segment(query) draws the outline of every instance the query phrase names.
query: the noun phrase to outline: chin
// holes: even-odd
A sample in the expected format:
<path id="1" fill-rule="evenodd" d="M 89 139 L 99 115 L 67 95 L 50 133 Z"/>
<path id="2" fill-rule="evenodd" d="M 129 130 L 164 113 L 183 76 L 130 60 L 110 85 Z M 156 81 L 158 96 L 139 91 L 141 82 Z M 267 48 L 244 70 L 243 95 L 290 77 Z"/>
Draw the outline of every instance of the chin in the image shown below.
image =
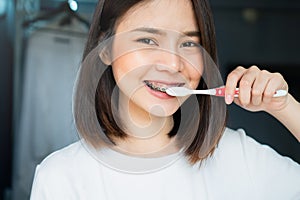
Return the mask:
<path id="1" fill-rule="evenodd" d="M 177 101 L 177 105 L 171 105 L 171 103 L 167 105 L 163 104 L 157 104 L 153 105 L 147 109 L 150 115 L 158 117 L 169 117 L 173 115 L 179 108 L 178 102 Z"/>

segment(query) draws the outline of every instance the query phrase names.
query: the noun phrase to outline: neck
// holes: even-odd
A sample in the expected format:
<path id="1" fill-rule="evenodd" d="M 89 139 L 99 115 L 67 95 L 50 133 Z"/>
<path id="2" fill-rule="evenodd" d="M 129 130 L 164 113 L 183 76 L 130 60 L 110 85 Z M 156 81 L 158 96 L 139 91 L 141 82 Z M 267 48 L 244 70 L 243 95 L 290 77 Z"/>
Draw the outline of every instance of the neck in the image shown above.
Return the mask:
<path id="1" fill-rule="evenodd" d="M 118 140 L 117 143 L 118 148 L 126 152 L 133 154 L 151 154 L 155 153 L 160 152 L 170 151 L 170 149 L 174 149 L 174 144 L 171 143 L 172 140 L 169 138 L 168 134 L 173 127 L 173 116 L 163 117 L 155 116 L 146 111 L 129 100 L 125 100 L 124 96 L 120 93 L 119 102 L 119 106 L 118 113 L 121 119 L 121 123 L 123 128 L 123 131 L 127 134 L 127 138 L 124 140 Z M 172 146 L 172 148 L 169 147 Z"/>

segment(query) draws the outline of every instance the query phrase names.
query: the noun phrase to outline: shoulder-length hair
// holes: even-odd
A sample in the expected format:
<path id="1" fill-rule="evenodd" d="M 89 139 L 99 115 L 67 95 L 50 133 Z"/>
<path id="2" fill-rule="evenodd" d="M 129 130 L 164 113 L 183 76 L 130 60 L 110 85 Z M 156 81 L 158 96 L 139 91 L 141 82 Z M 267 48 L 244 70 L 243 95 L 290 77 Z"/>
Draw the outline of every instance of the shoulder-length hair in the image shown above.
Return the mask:
<path id="1" fill-rule="evenodd" d="M 73 112 L 76 126 L 80 136 L 95 147 L 99 147 L 104 141 L 114 145 L 113 138 L 126 138 L 126 134 L 117 124 L 112 111 L 112 97 L 113 90 L 116 85 L 112 72 L 111 67 L 108 67 L 98 58 L 97 45 L 114 34 L 114 28 L 116 21 L 126 13 L 131 8 L 139 3 L 148 1 L 146 0 L 99 0 L 95 10 L 86 45 L 83 55 L 82 64 L 78 73 L 73 95 Z M 195 128 L 190 128 L 196 124 L 186 123 L 187 127 L 196 131 L 195 136 L 186 148 L 185 153 L 191 164 L 201 161 L 213 153 L 222 134 L 225 126 L 225 120 L 213 121 L 211 113 L 211 108 L 213 105 L 209 96 L 196 97 L 199 108 L 197 115 L 200 116 Z M 215 63 L 217 63 L 217 57 L 215 31 L 212 13 L 209 5 L 208 0 L 191 0 L 200 31 L 201 45 L 207 52 Z M 182 119 L 180 109 L 173 114 L 174 122 L 174 126 L 169 135 L 171 137 L 177 134 L 178 126 Z M 199 153 L 203 147 L 209 131 L 214 131 L 214 137 L 210 139 L 209 144 L 204 153 Z M 197 89 L 206 89 L 207 85 L 202 79 Z"/>

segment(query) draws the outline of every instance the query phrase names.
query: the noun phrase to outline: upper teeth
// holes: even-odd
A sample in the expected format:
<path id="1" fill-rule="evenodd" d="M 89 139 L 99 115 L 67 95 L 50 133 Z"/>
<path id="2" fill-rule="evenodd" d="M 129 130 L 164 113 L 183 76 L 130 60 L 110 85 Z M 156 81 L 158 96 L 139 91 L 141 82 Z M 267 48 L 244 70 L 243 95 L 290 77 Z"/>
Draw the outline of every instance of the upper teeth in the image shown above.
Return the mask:
<path id="1" fill-rule="evenodd" d="M 157 90 L 162 92 L 166 92 L 167 87 L 162 85 L 154 85 L 154 83 L 147 81 L 145 81 L 146 85 L 152 89 Z"/>
<path id="2" fill-rule="evenodd" d="M 181 86 L 184 84 L 178 83 L 180 84 L 166 85 L 162 83 L 156 82 L 144 81 L 147 86 L 154 90 L 156 90 L 162 92 L 166 92 L 166 90 L 170 87 Z"/>

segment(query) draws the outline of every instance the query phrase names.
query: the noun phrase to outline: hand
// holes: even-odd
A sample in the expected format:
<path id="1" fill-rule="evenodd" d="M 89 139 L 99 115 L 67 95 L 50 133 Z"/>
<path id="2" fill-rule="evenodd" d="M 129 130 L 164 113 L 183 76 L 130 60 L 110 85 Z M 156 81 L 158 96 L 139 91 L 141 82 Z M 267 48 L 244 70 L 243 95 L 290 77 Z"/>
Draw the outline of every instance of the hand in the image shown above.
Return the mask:
<path id="1" fill-rule="evenodd" d="M 227 104 L 231 104 L 233 102 L 249 111 L 267 111 L 265 112 L 279 111 L 286 107 L 287 105 L 289 95 L 281 97 L 273 97 L 275 91 L 281 89 L 288 90 L 288 85 L 281 74 L 277 73 L 271 73 L 265 70 L 261 70 L 256 66 L 252 66 L 247 69 L 243 67 L 239 66 L 230 73 L 227 78 L 226 85 L 225 96 L 225 100 Z M 239 87 L 239 97 L 234 98 L 234 91 L 236 87 Z"/>

